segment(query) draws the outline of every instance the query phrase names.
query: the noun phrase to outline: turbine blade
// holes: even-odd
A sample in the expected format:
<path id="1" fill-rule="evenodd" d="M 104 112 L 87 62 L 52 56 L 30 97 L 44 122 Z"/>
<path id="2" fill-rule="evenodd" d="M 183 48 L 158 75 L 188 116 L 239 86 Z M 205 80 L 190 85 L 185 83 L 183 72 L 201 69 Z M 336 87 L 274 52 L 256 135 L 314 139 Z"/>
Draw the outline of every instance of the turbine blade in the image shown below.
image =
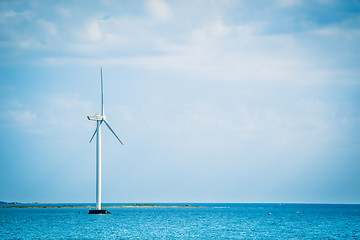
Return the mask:
<path id="1" fill-rule="evenodd" d="M 104 109 L 103 94 L 103 85 L 102 70 L 102 66 L 101 68 L 101 115 L 104 116 Z"/>
<path id="2" fill-rule="evenodd" d="M 96 134 L 98 130 L 98 126 L 95 130 L 95 131 L 90 140 L 89 142 L 90 144 Z"/>
<path id="3" fill-rule="evenodd" d="M 95 130 L 95 131 L 90 140 L 89 142 L 90 144 L 96 134 L 98 130 L 98 125 L 96 129 Z M 100 123 L 101 126 L 102 122 L 102 120 Z"/>
<path id="4" fill-rule="evenodd" d="M 114 131 L 112 129 L 107 121 L 108 120 L 104 120 L 105 123 L 110 130 L 112 132 L 122 145 L 123 145 L 122 141 L 121 141 Z"/>

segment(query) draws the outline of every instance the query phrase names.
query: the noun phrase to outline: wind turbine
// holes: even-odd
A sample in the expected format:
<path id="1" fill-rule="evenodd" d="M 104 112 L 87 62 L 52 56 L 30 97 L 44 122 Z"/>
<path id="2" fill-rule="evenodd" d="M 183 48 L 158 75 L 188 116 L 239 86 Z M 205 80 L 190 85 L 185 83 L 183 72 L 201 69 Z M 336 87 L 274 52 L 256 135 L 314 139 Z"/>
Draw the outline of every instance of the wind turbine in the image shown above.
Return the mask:
<path id="1" fill-rule="evenodd" d="M 103 90 L 102 67 L 101 70 L 101 115 L 95 114 L 97 115 L 89 115 L 87 116 L 88 120 L 96 121 L 97 125 L 96 129 L 89 142 L 93 140 L 94 136 L 97 135 L 96 150 L 96 210 L 89 210 L 89 214 L 103 214 L 110 213 L 106 210 L 102 210 L 101 207 L 101 124 L 104 122 L 109 129 L 114 135 L 121 144 L 123 144 L 122 142 L 110 126 L 109 122 L 106 119 L 106 117 L 104 113 Z"/>

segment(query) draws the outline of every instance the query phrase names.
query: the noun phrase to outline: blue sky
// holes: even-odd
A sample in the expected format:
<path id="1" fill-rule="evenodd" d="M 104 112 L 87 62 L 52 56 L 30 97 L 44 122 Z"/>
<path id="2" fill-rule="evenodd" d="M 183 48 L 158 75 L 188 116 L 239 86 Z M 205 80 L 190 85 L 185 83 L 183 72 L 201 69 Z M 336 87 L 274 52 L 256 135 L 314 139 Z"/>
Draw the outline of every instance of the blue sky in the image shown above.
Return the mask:
<path id="1" fill-rule="evenodd" d="M 124 142 L 122 147 L 106 128 L 103 132 L 103 202 L 305 202 L 360 203 L 360 2 L 355 0 L 344 1 L 336 0 L 213 1 L 209 0 L 181 1 L 146 0 L 142 1 L 59 1 L 0 1 L 0 110 L 2 114 L 0 121 L 0 200 L 31 202 L 95 202 L 95 143 L 88 143 L 96 124 L 87 120 L 85 115 L 100 113 L 100 67 L 103 66 L 105 112 L 112 127 Z"/>

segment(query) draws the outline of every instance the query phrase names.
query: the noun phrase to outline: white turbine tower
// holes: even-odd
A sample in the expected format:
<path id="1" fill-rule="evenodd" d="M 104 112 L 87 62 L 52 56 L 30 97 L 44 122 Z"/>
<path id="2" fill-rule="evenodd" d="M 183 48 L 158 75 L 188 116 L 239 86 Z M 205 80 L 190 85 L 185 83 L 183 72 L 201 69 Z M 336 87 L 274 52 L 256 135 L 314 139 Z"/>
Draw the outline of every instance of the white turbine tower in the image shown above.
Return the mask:
<path id="1" fill-rule="evenodd" d="M 90 209 L 89 214 L 103 214 L 110 213 L 106 210 L 102 210 L 101 207 L 101 124 L 104 122 L 109 129 L 115 136 L 121 144 L 123 144 L 119 138 L 115 133 L 110 126 L 110 125 L 106 119 L 106 117 L 104 114 L 103 90 L 102 69 L 101 67 L 101 69 L 101 115 L 96 114 L 91 116 L 89 115 L 86 117 L 90 120 L 95 121 L 97 122 L 97 126 L 95 131 L 93 135 L 90 140 L 90 143 L 96 134 L 97 135 L 96 154 L 96 210 L 91 210 Z"/>

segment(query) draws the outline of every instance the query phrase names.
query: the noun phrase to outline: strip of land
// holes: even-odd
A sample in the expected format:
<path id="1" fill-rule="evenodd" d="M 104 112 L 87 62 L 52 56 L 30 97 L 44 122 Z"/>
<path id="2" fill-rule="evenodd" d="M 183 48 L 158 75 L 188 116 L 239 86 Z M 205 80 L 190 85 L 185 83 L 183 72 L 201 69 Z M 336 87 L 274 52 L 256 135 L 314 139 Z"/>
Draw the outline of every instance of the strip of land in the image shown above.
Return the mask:
<path id="1" fill-rule="evenodd" d="M 133 204 L 129 205 L 125 204 L 122 204 L 118 205 L 103 205 L 103 208 L 195 208 L 199 206 L 192 206 L 188 204 L 184 205 L 168 205 L 148 204 Z M 67 205 L 47 204 L 32 204 L 26 205 L 28 204 L 24 205 L 18 205 L 6 206 L 0 207 L 1 208 L 95 208 L 95 205 L 70 205 L 72 204 Z"/>

